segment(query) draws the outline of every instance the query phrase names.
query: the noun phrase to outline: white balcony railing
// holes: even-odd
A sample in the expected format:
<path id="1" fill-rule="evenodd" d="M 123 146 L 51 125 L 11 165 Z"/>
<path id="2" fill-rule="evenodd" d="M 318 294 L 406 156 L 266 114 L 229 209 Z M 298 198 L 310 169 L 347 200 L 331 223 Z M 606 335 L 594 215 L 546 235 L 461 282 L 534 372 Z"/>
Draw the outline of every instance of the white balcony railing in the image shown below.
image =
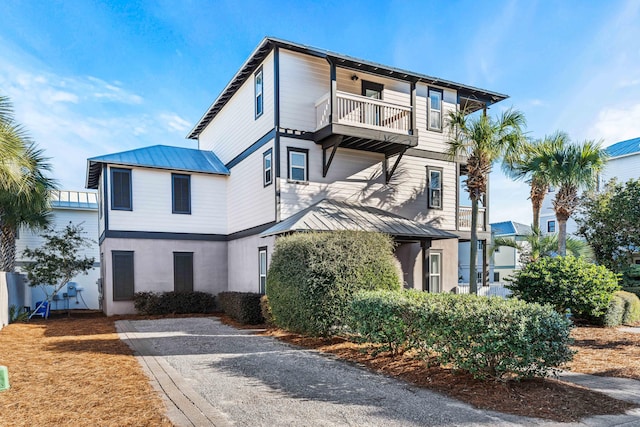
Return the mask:
<path id="1" fill-rule="evenodd" d="M 460 206 L 458 209 L 458 230 L 463 231 L 471 231 L 472 207 Z M 485 230 L 485 217 L 486 209 L 479 207 L 478 212 L 477 229 L 481 231 Z"/>
<path id="2" fill-rule="evenodd" d="M 338 91 L 336 95 L 336 111 L 337 115 L 334 119 L 334 123 L 347 124 L 374 129 L 400 133 L 409 135 L 411 124 L 411 107 L 391 103 L 379 100 Z M 321 129 L 329 124 L 331 113 L 330 95 L 328 92 L 316 102 L 316 117 L 317 129 Z"/>
<path id="3" fill-rule="evenodd" d="M 490 286 L 483 286 L 480 280 L 477 286 L 478 295 L 483 296 L 498 296 L 504 298 L 506 298 L 512 293 L 510 289 L 506 288 L 507 282 L 495 282 L 488 285 Z M 470 294 L 470 285 L 467 283 L 458 283 L 456 288 L 455 288 L 454 292 L 460 294 Z"/>

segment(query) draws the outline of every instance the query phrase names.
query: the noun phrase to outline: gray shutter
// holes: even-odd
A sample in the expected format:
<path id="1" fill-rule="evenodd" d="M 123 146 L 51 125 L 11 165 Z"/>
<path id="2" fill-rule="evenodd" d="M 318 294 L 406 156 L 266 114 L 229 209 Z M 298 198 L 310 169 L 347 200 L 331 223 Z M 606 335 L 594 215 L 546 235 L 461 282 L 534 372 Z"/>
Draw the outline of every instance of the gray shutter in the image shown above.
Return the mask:
<path id="1" fill-rule="evenodd" d="M 134 251 L 112 251 L 113 271 L 113 300 L 116 301 L 129 300 L 133 299 L 134 291 Z"/>
<path id="2" fill-rule="evenodd" d="M 187 252 L 174 252 L 174 292 L 193 292 L 193 253 Z"/>

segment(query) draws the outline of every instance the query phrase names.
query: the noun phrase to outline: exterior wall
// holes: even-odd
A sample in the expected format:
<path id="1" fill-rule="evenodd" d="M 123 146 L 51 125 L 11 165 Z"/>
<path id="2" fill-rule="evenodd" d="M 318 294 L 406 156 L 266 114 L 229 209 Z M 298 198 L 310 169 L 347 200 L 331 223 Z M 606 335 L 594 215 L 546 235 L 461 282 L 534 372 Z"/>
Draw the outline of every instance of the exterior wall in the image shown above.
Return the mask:
<path id="1" fill-rule="evenodd" d="M 383 168 L 384 155 L 356 150 L 338 149 L 326 177 L 322 178 L 322 150 L 320 146 L 311 141 L 281 137 L 281 145 L 280 166 L 281 218 L 284 219 L 309 206 L 325 198 L 330 198 L 360 203 L 396 213 L 405 217 L 419 221 L 430 222 L 440 229 L 455 230 L 456 206 L 456 172 L 454 163 L 408 156 L 404 156 L 389 184 L 385 184 Z M 309 178 L 308 183 L 295 183 L 287 179 L 288 166 L 287 147 L 308 148 Z M 427 166 L 443 168 L 443 209 L 427 209 Z"/>
<path id="2" fill-rule="evenodd" d="M 110 200 L 106 204 L 109 210 L 108 224 L 109 230 L 186 233 L 227 234 L 226 193 L 227 177 L 221 176 L 192 173 L 188 173 L 191 177 L 191 214 L 172 214 L 172 192 L 171 171 L 142 168 L 132 168 L 132 211 L 112 210 Z M 108 170 L 110 188 L 110 166 Z M 109 188 L 108 197 L 112 197 Z M 185 173 L 177 171 L 174 173 Z"/>
<path id="3" fill-rule="evenodd" d="M 436 86 L 429 86 L 419 83 L 416 87 L 416 126 L 418 129 L 418 146 L 415 148 L 444 153 L 448 150 L 445 142 L 447 135 L 447 131 L 435 131 L 427 129 L 428 120 L 427 109 L 428 91 L 429 87 L 443 91 L 442 112 L 443 128 L 444 128 L 449 111 L 455 111 L 457 107 L 457 92 L 449 89 L 440 88 Z"/>
<path id="4" fill-rule="evenodd" d="M 275 191 L 275 169 L 272 163 L 272 184 L 265 187 L 263 181 L 263 153 L 273 148 L 273 139 L 267 144 L 233 167 L 228 178 L 227 194 L 226 196 L 227 204 L 228 234 L 233 233 L 276 220 Z"/>
<path id="5" fill-rule="evenodd" d="M 423 252 L 420 243 L 414 242 L 402 242 L 395 248 L 395 255 L 400 265 L 401 280 L 405 289 L 414 289 L 423 290 Z"/>
<path id="6" fill-rule="evenodd" d="M 105 211 L 108 208 L 107 204 L 109 200 L 104 200 L 104 176 L 101 176 L 99 180 L 98 189 L 97 191 L 98 197 L 97 196 L 99 206 L 98 211 L 98 218 L 97 235 L 101 236 L 105 229 L 106 222 L 106 218 Z"/>
<path id="7" fill-rule="evenodd" d="M 114 315 L 135 313 L 133 301 L 113 301 L 113 278 L 112 251 L 134 251 L 134 292 L 154 291 L 159 292 L 174 291 L 173 252 L 193 252 L 193 261 L 194 291 L 200 291 L 215 294 L 227 290 L 227 242 L 215 242 L 153 239 L 120 239 L 106 238 L 99 249 L 103 255 L 105 285 L 102 290 L 104 299 L 103 309 L 108 316 Z"/>
<path id="8" fill-rule="evenodd" d="M 267 247 L 267 265 L 269 266 L 271 261 L 275 240 L 274 236 L 262 238 L 258 235 L 254 235 L 245 238 L 232 240 L 228 242 L 228 290 L 242 292 L 259 292 L 259 248 L 263 247 Z"/>
<path id="9" fill-rule="evenodd" d="M 556 188 L 552 188 L 546 195 L 540 213 L 540 222 L 539 226 L 542 235 L 550 234 L 547 227 L 549 221 L 556 221 L 556 234 L 559 230 L 559 226 L 553 208 L 553 201 L 556 195 Z M 574 219 L 570 217 L 567 221 L 567 235 L 575 235 L 578 227 Z"/>
<path id="10" fill-rule="evenodd" d="M 262 64 L 264 90 L 263 113 L 259 118 L 255 119 L 255 95 L 254 80 L 253 75 L 241 86 L 208 126 L 203 131 L 199 137 L 199 150 L 213 150 L 221 161 L 226 164 L 249 146 L 271 130 L 274 126 L 274 56 L 272 51 L 265 59 Z"/>
<path id="11" fill-rule="evenodd" d="M 436 240 L 432 241 L 431 248 L 433 250 L 442 250 L 442 274 L 441 278 L 442 282 L 442 290 L 444 293 L 451 292 L 456 288 L 458 281 L 458 239 L 445 239 L 441 240 Z"/>
<path id="12" fill-rule="evenodd" d="M 82 225 L 86 237 L 92 241 L 91 246 L 82 249 L 84 255 L 95 258 L 95 267 L 89 271 L 87 275 L 79 275 L 72 278 L 71 282 L 76 282 L 79 293 L 78 299 L 70 299 L 69 309 L 99 309 L 99 304 L 97 280 L 99 276 L 98 222 L 98 210 L 89 210 L 54 208 L 52 212 L 51 225 L 54 229 L 62 229 L 71 222 L 77 225 Z M 41 246 L 45 242 L 39 233 L 24 228 L 20 230 L 19 237 L 16 241 L 16 254 L 17 270 L 22 271 L 20 265 L 28 261 L 22 254 L 27 247 L 33 249 Z M 45 299 L 46 295 L 41 288 L 36 287 L 31 289 L 31 307 L 35 308 L 35 302 Z M 64 307 L 61 299 L 58 303 L 60 310 Z M 60 292 L 60 298 L 67 289 L 63 288 Z M 56 310 L 56 302 L 51 307 Z"/>
<path id="13" fill-rule="evenodd" d="M 516 270 L 520 268 L 518 261 L 519 252 L 516 248 L 502 246 L 495 251 L 492 258 L 494 272 L 499 273 L 499 281 L 504 281 L 504 278 L 511 277 Z M 501 236 L 504 237 L 511 237 L 513 240 L 513 236 Z"/>
<path id="14" fill-rule="evenodd" d="M 624 183 L 630 179 L 640 179 L 640 152 L 629 156 L 610 159 L 601 175 L 601 182 L 605 183 L 612 178 L 616 178 L 620 183 Z"/>

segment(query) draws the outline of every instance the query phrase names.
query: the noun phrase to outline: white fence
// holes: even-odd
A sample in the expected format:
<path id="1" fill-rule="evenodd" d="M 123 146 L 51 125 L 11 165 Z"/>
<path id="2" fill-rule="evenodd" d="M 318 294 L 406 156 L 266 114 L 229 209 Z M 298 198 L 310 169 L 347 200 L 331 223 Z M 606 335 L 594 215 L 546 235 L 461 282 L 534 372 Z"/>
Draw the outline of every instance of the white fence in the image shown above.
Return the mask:
<path id="1" fill-rule="evenodd" d="M 480 282 L 478 285 L 478 295 L 483 296 L 498 296 L 503 298 L 507 298 L 511 294 L 511 290 L 505 287 L 509 283 L 503 282 L 496 282 L 491 284 L 488 286 L 483 286 Z M 456 288 L 454 290 L 455 293 L 462 294 L 470 294 L 470 285 L 467 283 L 458 283 Z"/>

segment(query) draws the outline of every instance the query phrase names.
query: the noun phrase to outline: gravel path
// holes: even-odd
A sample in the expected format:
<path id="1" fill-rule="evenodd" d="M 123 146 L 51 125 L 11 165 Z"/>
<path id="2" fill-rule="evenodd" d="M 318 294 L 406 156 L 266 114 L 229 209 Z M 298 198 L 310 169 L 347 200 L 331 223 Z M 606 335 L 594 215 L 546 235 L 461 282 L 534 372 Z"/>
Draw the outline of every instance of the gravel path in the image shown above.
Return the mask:
<path id="1" fill-rule="evenodd" d="M 468 405 L 428 390 L 418 388 L 401 381 L 379 375 L 321 353 L 292 346 L 270 337 L 252 335 L 250 331 L 236 329 L 222 324 L 215 318 L 185 318 L 135 321 L 120 321 L 119 330 L 128 329 L 125 339 L 143 356 L 152 357 L 158 366 L 169 365 L 164 376 L 179 376 L 178 389 L 191 389 L 205 400 L 207 408 L 217 413 L 208 418 L 211 424 L 229 424 L 239 426 L 509 426 L 558 425 L 539 420 L 475 409 Z M 630 420 L 623 416 L 615 419 L 597 418 L 578 425 L 619 425 Z M 158 368 L 147 366 L 152 372 Z M 170 398 L 172 393 L 163 390 Z M 194 421 L 192 426 L 203 423 Z M 189 425 L 185 421 L 178 425 Z"/>

